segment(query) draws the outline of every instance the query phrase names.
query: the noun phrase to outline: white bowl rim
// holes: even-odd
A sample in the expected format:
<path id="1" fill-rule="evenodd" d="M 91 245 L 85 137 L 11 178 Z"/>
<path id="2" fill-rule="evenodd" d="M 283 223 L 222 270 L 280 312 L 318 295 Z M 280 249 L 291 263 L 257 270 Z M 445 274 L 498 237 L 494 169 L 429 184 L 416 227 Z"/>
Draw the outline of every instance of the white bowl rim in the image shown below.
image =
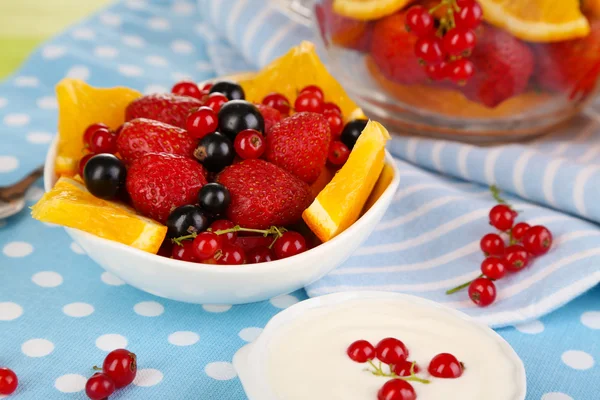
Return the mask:
<path id="1" fill-rule="evenodd" d="M 209 272 L 223 274 L 248 274 L 265 273 L 275 269 L 280 269 L 286 265 L 288 260 L 284 259 L 263 263 L 225 266 L 195 263 L 163 257 L 114 241 L 102 238 L 74 228 L 64 227 L 64 229 L 73 231 L 80 235 L 86 236 L 90 241 L 103 241 L 107 245 L 114 246 L 119 249 L 131 252 L 144 259 L 151 259 L 156 262 L 158 257 L 165 266 L 183 271 L 198 272 Z M 369 217 L 376 212 L 375 208 L 381 205 L 385 198 L 393 196 L 399 184 L 400 176 L 400 171 L 394 159 L 386 148 L 385 153 L 385 163 L 392 167 L 394 174 L 393 178 L 386 189 L 370 209 L 348 228 L 343 232 L 334 238 L 294 257 L 297 263 L 312 260 L 318 251 L 324 256 L 332 245 L 343 240 L 354 232 L 360 229 L 366 224 Z M 47 153 L 44 166 L 44 188 L 46 192 L 50 191 L 56 180 L 54 165 L 56 156 L 58 140 L 58 135 L 52 142 Z"/>

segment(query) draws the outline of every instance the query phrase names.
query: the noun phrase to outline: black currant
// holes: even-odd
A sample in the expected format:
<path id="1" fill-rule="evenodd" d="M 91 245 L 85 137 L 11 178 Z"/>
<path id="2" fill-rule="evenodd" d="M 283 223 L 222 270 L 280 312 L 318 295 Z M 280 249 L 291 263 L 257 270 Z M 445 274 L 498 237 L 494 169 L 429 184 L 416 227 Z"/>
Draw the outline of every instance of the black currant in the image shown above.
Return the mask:
<path id="1" fill-rule="evenodd" d="M 194 151 L 194 155 L 204 166 L 209 172 L 219 172 L 227 166 L 232 164 L 235 156 L 235 151 L 232 142 L 226 137 L 218 132 L 216 132 L 205 136 L 200 140 L 198 145 Z"/>
<path id="2" fill-rule="evenodd" d="M 369 120 L 361 119 L 357 119 L 347 123 L 344 128 L 341 135 L 341 140 L 351 151 L 354 146 L 360 135 L 367 124 Z"/>
<path id="3" fill-rule="evenodd" d="M 90 158 L 86 164 L 83 172 L 83 176 L 86 186 L 90 193 L 97 197 L 108 200 L 117 199 L 125 189 L 125 182 L 127 173 L 126 168 L 122 161 L 111 154 L 99 154 Z"/>
<path id="4" fill-rule="evenodd" d="M 241 100 L 245 99 L 245 94 L 243 89 L 240 85 L 235 82 L 231 81 L 218 81 L 212 86 L 209 92 L 212 93 L 218 92 L 226 96 L 230 100 Z"/>
<path id="5" fill-rule="evenodd" d="M 251 103 L 244 100 L 234 100 L 226 103 L 222 106 L 218 114 L 219 127 L 219 131 L 227 136 L 233 141 L 238 133 L 247 129 L 254 129 L 264 134 L 264 120 L 259 110 Z"/>
<path id="6" fill-rule="evenodd" d="M 205 231 L 210 225 L 209 219 L 204 210 L 197 206 L 193 205 L 184 205 L 173 210 L 170 214 L 167 220 L 166 225 L 168 229 L 167 233 L 167 237 L 171 238 L 175 238 Z"/>
<path id="7" fill-rule="evenodd" d="M 204 185 L 200 191 L 198 196 L 198 200 L 201 207 L 212 214 L 216 214 L 216 215 L 224 213 L 229 205 L 231 200 L 230 194 L 226 187 L 218 183 L 209 183 Z"/>

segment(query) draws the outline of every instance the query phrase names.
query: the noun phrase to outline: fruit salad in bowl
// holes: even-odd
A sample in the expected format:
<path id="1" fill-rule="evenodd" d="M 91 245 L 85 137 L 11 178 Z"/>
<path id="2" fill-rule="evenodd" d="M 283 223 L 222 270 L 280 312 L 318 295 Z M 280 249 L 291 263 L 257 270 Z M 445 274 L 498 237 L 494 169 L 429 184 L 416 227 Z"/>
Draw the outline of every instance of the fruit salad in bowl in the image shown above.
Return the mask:
<path id="1" fill-rule="evenodd" d="M 390 135 L 381 124 L 367 119 L 318 60 L 313 45 L 307 41 L 260 72 L 204 83 L 178 82 L 169 93 L 143 96 L 130 88 L 94 88 L 81 81 L 66 79 L 57 86 L 59 109 L 59 136 L 47 156 L 45 174 L 46 193 L 32 209 L 33 217 L 44 222 L 62 225 L 93 260 L 131 285 L 159 296 L 190 302 L 235 304 L 261 300 L 301 288 L 321 277 L 347 259 L 375 227 L 389 205 L 399 179 L 395 164 L 384 148 Z M 300 78 L 287 72 L 301 68 L 306 73 Z"/>

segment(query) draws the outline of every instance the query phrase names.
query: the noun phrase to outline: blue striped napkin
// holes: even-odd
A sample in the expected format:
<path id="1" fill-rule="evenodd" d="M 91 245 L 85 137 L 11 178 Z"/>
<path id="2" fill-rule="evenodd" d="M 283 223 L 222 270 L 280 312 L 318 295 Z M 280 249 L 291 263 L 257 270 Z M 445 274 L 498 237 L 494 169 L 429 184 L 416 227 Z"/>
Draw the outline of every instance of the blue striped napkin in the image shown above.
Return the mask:
<path id="1" fill-rule="evenodd" d="M 374 234 L 344 265 L 306 288 L 309 297 L 347 290 L 388 290 L 416 294 L 460 309 L 492 326 L 503 326 L 537 318 L 561 306 L 600 282 L 600 230 L 596 224 L 600 219 L 600 110 L 589 109 L 569 125 L 531 143 L 486 147 L 415 137 L 395 137 L 389 146 L 401 170 L 401 183 L 390 209 Z M 202 32 L 209 49 L 208 53 L 216 72 L 222 75 L 262 67 L 304 39 L 314 39 L 310 28 L 296 22 L 282 13 L 270 2 L 259 0 L 200 0 L 200 6 L 211 28 L 205 27 Z M 487 188 L 493 183 L 506 192 L 508 198 L 522 214 L 520 218 L 531 224 L 544 224 L 554 232 L 555 244 L 550 253 L 538 259 L 527 269 L 498 282 L 498 299 L 492 306 L 482 309 L 471 303 L 464 292 L 447 297 L 444 291 L 477 276 L 483 256 L 479 248 L 479 238 L 492 231 L 487 220 L 488 211 L 495 203 Z"/>

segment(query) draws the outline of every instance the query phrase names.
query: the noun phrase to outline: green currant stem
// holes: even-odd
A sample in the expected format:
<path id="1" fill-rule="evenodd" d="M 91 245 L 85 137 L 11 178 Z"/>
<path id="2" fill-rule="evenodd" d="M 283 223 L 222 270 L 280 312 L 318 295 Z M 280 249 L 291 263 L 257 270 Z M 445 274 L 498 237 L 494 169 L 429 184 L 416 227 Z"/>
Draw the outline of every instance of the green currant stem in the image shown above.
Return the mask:
<path id="1" fill-rule="evenodd" d="M 95 371 L 102 371 L 103 369 L 97 366 L 93 366 L 92 370 L 93 369 Z"/>
<path id="2" fill-rule="evenodd" d="M 228 229 L 213 231 L 217 235 L 223 235 L 228 233 L 237 232 L 244 232 L 259 233 L 266 237 L 270 235 L 274 235 L 275 239 L 271 245 L 271 248 L 275 241 L 283 235 L 283 233 L 287 231 L 286 229 L 282 227 L 272 226 L 268 229 L 264 230 L 248 228 L 244 228 L 238 225 Z M 172 243 L 183 246 L 182 242 L 186 240 L 195 239 L 198 233 L 194 232 L 190 234 L 171 239 Z M 211 231 L 210 227 L 207 231 Z"/>
<path id="3" fill-rule="evenodd" d="M 447 291 L 446 292 L 447 295 L 450 295 L 460 291 L 466 288 L 476 279 L 483 277 L 483 274 L 480 274 L 478 277 L 472 280 L 458 286 Z"/>
<path id="4" fill-rule="evenodd" d="M 179 246 L 183 246 L 182 242 L 186 240 L 188 240 L 193 239 L 197 237 L 197 233 L 195 232 L 191 233 L 191 234 L 171 239 L 172 243 L 173 243 Z"/>
<path id="5" fill-rule="evenodd" d="M 493 185 L 491 187 L 490 185 L 490 190 L 494 199 L 499 203 L 502 204 L 507 204 L 506 200 L 503 199 L 500 195 L 501 191 L 500 190 L 497 186 Z"/>
<path id="6" fill-rule="evenodd" d="M 414 370 L 416 362 L 412 363 L 410 371 L 411 375 L 409 377 L 405 377 L 399 376 L 392 371 L 392 365 L 389 365 L 390 371 L 388 374 L 383 371 L 381 361 L 377 367 L 370 359 L 368 362 L 374 370 L 367 369 L 367 371 L 372 373 L 373 375 L 378 376 L 386 377 L 408 381 L 417 382 L 424 384 L 429 384 L 430 382 L 429 380 L 423 379 L 415 375 Z"/>

